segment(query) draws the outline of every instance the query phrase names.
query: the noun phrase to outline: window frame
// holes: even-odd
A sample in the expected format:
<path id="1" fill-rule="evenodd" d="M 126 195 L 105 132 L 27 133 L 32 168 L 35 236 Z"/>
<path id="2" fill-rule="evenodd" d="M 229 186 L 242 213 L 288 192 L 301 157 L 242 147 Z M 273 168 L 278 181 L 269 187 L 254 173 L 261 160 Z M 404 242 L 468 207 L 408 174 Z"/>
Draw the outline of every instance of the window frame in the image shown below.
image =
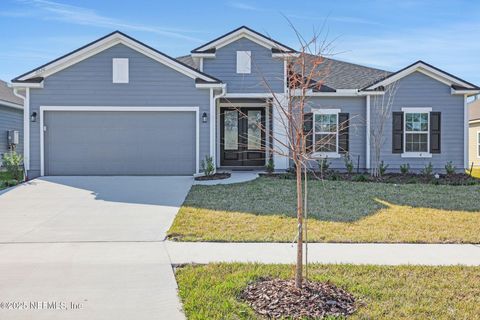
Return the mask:
<path id="1" fill-rule="evenodd" d="M 251 51 L 246 50 L 248 51 L 236 51 L 236 73 L 239 74 L 251 74 Z"/>
<path id="2" fill-rule="evenodd" d="M 313 116 L 313 128 L 312 133 L 313 137 L 312 138 L 313 148 L 312 157 L 317 158 L 340 158 L 339 147 L 339 113 L 341 113 L 341 109 L 318 109 L 312 110 Z M 316 115 L 336 115 L 336 133 L 335 131 L 336 139 L 336 152 L 319 152 L 315 151 L 316 143 L 316 134 L 333 134 L 333 132 L 316 132 Z"/>
<path id="3" fill-rule="evenodd" d="M 430 114 L 432 112 L 432 108 L 402 108 L 403 116 L 403 152 L 401 155 L 402 158 L 431 158 L 432 156 L 430 149 L 430 127 L 431 123 Z M 406 118 L 407 114 L 414 114 L 416 113 L 426 113 L 428 117 L 427 127 L 426 131 L 407 131 L 406 127 L 407 123 L 406 122 Z M 422 151 L 418 152 L 414 151 L 406 151 L 407 143 L 407 133 L 410 134 L 414 133 L 421 134 L 427 134 L 427 151 Z"/>
<path id="4" fill-rule="evenodd" d="M 113 58 L 112 61 L 112 83 L 115 84 L 128 84 L 129 82 L 129 58 Z"/>

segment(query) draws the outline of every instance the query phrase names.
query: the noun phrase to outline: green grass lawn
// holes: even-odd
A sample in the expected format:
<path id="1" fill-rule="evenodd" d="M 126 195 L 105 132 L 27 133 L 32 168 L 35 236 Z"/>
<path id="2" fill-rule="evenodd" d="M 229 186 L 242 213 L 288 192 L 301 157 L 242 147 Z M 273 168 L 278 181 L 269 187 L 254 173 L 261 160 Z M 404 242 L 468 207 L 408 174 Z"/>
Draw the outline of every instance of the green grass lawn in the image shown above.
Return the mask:
<path id="1" fill-rule="evenodd" d="M 357 312 L 348 319 L 438 319 L 467 319 L 471 320 L 480 319 L 480 267 L 464 267 L 458 266 L 448 267 L 394 266 L 310 265 L 310 280 L 319 281 L 329 281 L 353 294 L 362 303 Z M 235 264 L 211 264 L 202 266 L 188 266 L 178 269 L 176 275 L 179 288 L 179 294 L 182 300 L 187 318 L 191 320 L 210 319 L 259 319 L 248 305 L 236 299 L 249 282 L 265 276 L 285 278 L 292 278 L 294 266 L 284 265 Z"/>
<path id="2" fill-rule="evenodd" d="M 308 220 L 309 240 L 320 242 L 401 242 L 424 243 L 480 243 L 480 185 L 466 186 L 457 186 L 422 184 L 405 184 L 401 185 L 378 183 L 363 183 L 339 181 L 313 181 L 309 182 Z M 193 186 L 169 231 L 169 238 L 185 241 L 271 241 L 289 242 L 293 240 L 296 232 L 295 205 L 295 181 L 263 177 L 251 182 L 230 185 L 208 186 Z"/>

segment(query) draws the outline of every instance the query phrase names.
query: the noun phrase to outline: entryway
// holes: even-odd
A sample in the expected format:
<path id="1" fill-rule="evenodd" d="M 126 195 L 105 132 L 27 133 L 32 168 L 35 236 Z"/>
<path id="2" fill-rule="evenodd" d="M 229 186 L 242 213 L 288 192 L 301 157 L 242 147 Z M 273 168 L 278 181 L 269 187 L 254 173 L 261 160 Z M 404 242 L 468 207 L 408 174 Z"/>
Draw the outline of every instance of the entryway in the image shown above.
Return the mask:
<path id="1" fill-rule="evenodd" d="M 234 167 L 247 167 L 264 166 L 266 157 L 266 144 L 265 107 L 221 107 L 220 112 L 220 165 Z"/>

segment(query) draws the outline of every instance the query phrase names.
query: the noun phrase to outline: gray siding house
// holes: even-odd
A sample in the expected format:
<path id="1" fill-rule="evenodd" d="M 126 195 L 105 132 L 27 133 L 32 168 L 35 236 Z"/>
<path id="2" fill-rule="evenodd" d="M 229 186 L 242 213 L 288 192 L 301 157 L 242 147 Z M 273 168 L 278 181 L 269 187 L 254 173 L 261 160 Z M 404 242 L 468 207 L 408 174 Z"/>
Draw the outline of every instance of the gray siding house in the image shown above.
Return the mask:
<path id="1" fill-rule="evenodd" d="M 287 77 L 289 61 L 299 56 L 295 50 L 246 27 L 240 27 L 191 51 L 189 55 L 173 58 L 118 31 L 108 35 L 12 80 L 13 85 L 25 94 L 25 133 L 24 156 L 29 178 L 47 175 L 188 175 L 201 173 L 201 160 L 210 155 L 219 168 L 245 169 L 262 167 L 272 157 L 278 170 L 288 169 L 290 160 L 270 150 L 281 149 L 285 136 L 285 128 L 279 125 L 281 102 L 292 93 L 288 90 Z M 393 170 L 398 170 L 401 164 L 408 163 L 416 170 L 430 162 L 440 171 L 448 160 L 460 168 L 466 167 L 468 160 L 468 117 L 465 98 L 480 91 L 478 87 L 421 61 L 396 72 L 390 72 L 326 58 L 329 74 L 322 81 L 322 90 L 310 90 L 307 110 L 314 128 L 335 128 L 327 133 L 335 139 L 335 143 L 328 146 L 316 144 L 311 156 L 313 165 L 317 159 L 328 158 L 334 168 L 343 168 L 342 157 L 347 151 L 363 171 L 372 168 L 371 127 L 376 125 L 375 105 L 392 87 L 396 88 L 391 117 L 386 126 L 381 158 Z M 339 123 L 342 119 L 349 121 L 348 129 L 340 129 Z M 326 133 L 314 131 L 312 139 Z"/>
<path id="2" fill-rule="evenodd" d="M 9 88 L 6 82 L 0 80 L 0 168 L 2 163 L 3 155 L 7 152 L 14 150 L 23 155 L 23 99 L 15 95 L 12 88 Z M 8 141 L 8 131 L 17 131 L 19 135 L 18 144 L 13 144 Z"/>

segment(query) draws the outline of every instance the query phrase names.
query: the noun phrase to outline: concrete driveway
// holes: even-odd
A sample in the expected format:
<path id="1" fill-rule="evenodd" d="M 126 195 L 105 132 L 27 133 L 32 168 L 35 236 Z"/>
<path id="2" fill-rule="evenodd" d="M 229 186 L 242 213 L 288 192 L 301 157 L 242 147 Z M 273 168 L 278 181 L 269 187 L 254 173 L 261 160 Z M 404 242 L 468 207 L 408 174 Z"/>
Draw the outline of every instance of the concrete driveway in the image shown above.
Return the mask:
<path id="1" fill-rule="evenodd" d="M 0 195 L 0 319 L 184 319 L 176 292 L 177 288 L 169 257 L 162 240 L 192 184 L 192 177 L 50 177 L 35 180 Z M 5 306 L 5 302 L 13 303 Z"/>

